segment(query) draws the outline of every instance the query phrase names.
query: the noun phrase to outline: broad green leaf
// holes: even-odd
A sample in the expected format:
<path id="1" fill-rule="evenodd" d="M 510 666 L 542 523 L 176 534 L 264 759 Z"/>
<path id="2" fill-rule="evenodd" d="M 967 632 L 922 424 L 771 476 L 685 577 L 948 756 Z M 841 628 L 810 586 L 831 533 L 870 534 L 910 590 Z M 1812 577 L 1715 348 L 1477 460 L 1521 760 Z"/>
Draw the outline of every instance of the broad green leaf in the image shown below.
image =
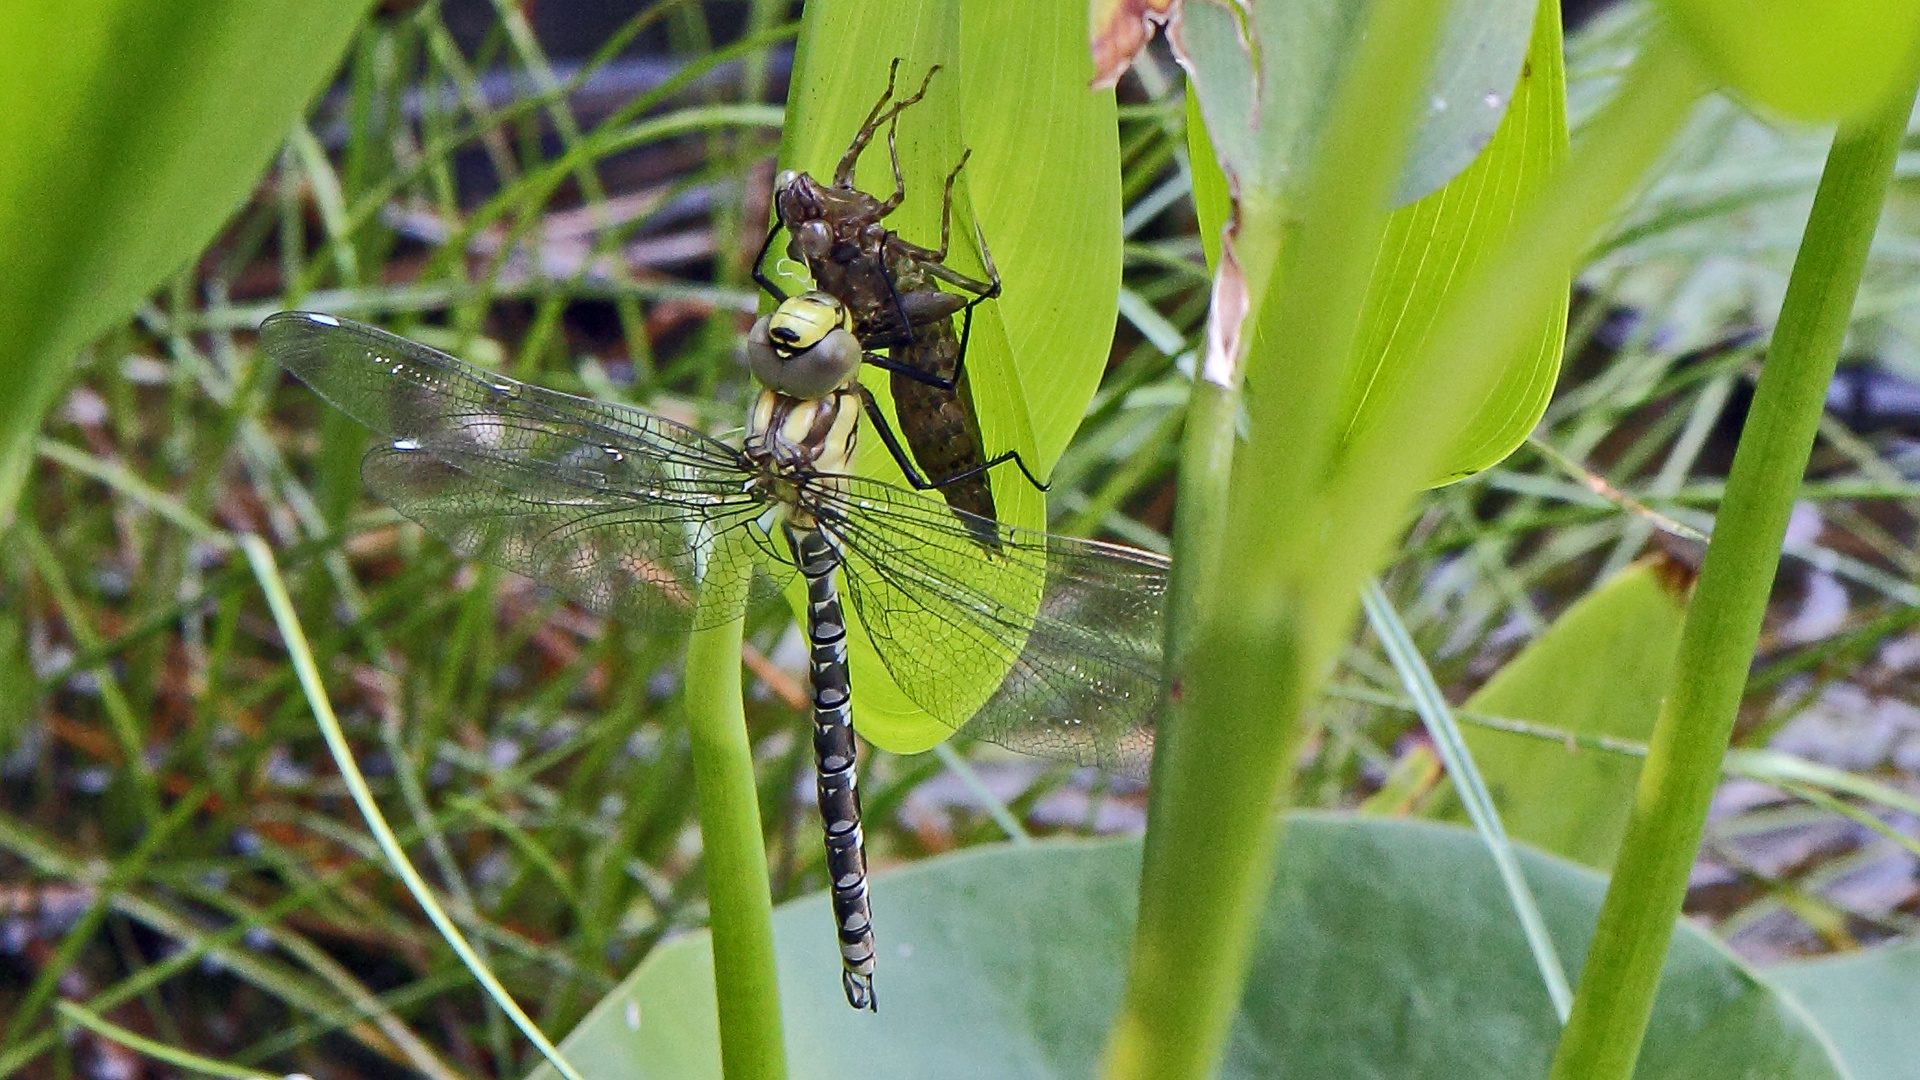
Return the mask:
<path id="1" fill-rule="evenodd" d="M 1008 287 L 996 306 L 1004 324 L 1034 436 L 1039 470 L 1050 470 L 1076 431 L 1108 362 L 1117 315 L 1122 266 L 1121 201 L 1118 129 L 1113 92 L 1085 89 L 1094 72 L 1081 38 L 1083 24 L 1067 4 L 1001 0 L 967 0 L 962 5 L 962 53 L 964 66 L 963 130 L 974 155 L 968 166 L 973 204 Z"/>
<path id="2" fill-rule="evenodd" d="M 911 93 L 934 62 L 942 65 L 923 100 L 901 115 L 897 139 L 908 196 L 886 224 L 912 242 L 938 246 L 941 184 L 965 148 L 973 152 L 955 188 L 949 263 L 976 277 L 985 272 L 973 239 L 976 221 L 1005 283 L 1002 299 L 976 307 L 966 364 L 987 453 L 1016 449 L 1043 477 L 1072 436 L 1104 369 L 1115 322 L 1121 261 L 1118 144 L 1113 94 L 1086 90 L 1093 69 L 1084 49 L 1084 20 L 1063 5 L 993 0 L 889 4 L 825 0 L 806 6 L 781 155 L 782 166 L 828 177 L 885 86 L 889 59 L 902 58 L 896 92 Z M 898 753 L 925 750 L 952 731 L 917 708 L 895 687 L 862 631 L 850 634 L 856 724 L 865 737 Z M 1001 520 L 1030 529 L 1046 528 L 1045 499 L 1011 466 L 996 470 L 991 481 Z M 861 473 L 904 486 L 904 478 L 876 436 L 865 434 L 856 460 Z M 868 191 L 889 191 L 892 182 L 883 139 L 863 159 L 855 181 Z M 892 415 L 886 378 L 869 376 L 864 383 Z M 848 62 L 850 44 L 858 43 L 858 62 Z M 789 590 L 798 611 L 805 593 Z"/>
<path id="3" fill-rule="evenodd" d="M 1800 1003 L 1829 1036 L 1855 1080 L 1891 1080 L 1911 1076 L 1920 1055 L 1920 1026 L 1913 1022 L 1920 1013 L 1920 945 L 1910 940 L 1810 961 L 1776 965 L 1763 970 L 1763 976 Z"/>
<path id="4" fill-rule="evenodd" d="M 1182 55 L 1221 164 L 1243 192 L 1285 193 L 1297 190 L 1313 157 L 1338 79 L 1367 15 L 1368 4 L 1334 0 L 1252 0 L 1245 7 L 1222 0 L 1189 0 L 1169 38 Z M 1531 0 L 1463 0 L 1452 7 L 1426 95 L 1429 106 L 1416 133 L 1398 188 L 1397 202 L 1410 202 L 1436 190 L 1473 161 L 1497 129 L 1527 52 L 1533 7 Z"/>
<path id="5" fill-rule="evenodd" d="M 217 0 L 183 5 L 146 0 L 14 0 L 0 7 L 0 247 L 8 261 L 0 280 L 0 381 L 10 391 L 0 405 L 0 527 L 9 519 L 31 458 L 31 442 L 75 352 L 117 320 L 202 247 L 245 197 L 313 94 L 334 70 L 368 0 Z"/>
<path id="6" fill-rule="evenodd" d="M 1388 223 L 1356 337 L 1341 414 L 1349 417 L 1348 440 L 1366 431 L 1397 391 L 1455 284 L 1467 276 L 1479 260 L 1505 243 L 1518 208 L 1544 183 L 1567 152 L 1565 78 L 1557 2 L 1543 0 L 1527 61 L 1512 91 L 1513 102 L 1496 134 L 1472 165 L 1435 192 L 1395 211 Z M 1500 461 L 1523 441 L 1544 412 L 1556 380 L 1565 333 L 1568 293 L 1563 290 L 1553 308 L 1539 313 L 1539 333 L 1524 350 L 1506 360 L 1507 371 L 1494 392 L 1470 418 L 1432 417 L 1429 422 L 1456 424 L 1460 433 L 1434 481 L 1443 483 L 1463 478 Z"/>
<path id="7" fill-rule="evenodd" d="M 1803 120 L 1847 119 L 1872 108 L 1894 90 L 1920 42 L 1920 5 L 1910 0 L 1761 0 L 1666 0 L 1663 5 L 1671 19 L 1713 71 L 1729 87 L 1762 106 Z"/>
<path id="8" fill-rule="evenodd" d="M 1305 814 L 1294 818 L 1266 908 L 1252 972 L 1220 1075 L 1231 1078 L 1499 1080 L 1543 1076 L 1559 1027 L 1479 837 L 1453 827 Z M 1091 1076 L 1121 989 L 1139 869 L 1139 844 L 1129 839 L 976 850 L 880 875 L 873 888 L 879 952 L 879 1014 L 854 1014 L 840 995 L 832 919 L 823 896 L 784 906 L 775 917 L 789 1060 L 796 1077 L 864 1075 L 909 1080 Z M 1841 1074 L 1805 1015 L 1699 930 L 1684 921 L 1678 926 L 1638 1077 L 1649 1080 L 1763 1076 L 1783 1080 L 1838 1080 Z M 571 1062 L 597 1080 L 687 1080 L 719 1076 L 707 936 L 698 933 L 660 947 L 561 1043 Z M 1523 862 L 1563 956 L 1574 967 L 1583 953 L 1606 883 L 1595 872 L 1525 850 Z"/>
<path id="9" fill-rule="evenodd" d="M 1505 240 L 1517 209 L 1544 181 L 1567 151 L 1565 87 L 1557 5 L 1543 2 L 1524 63 L 1505 89 L 1484 91 L 1478 102 L 1508 104 L 1490 141 L 1471 142 L 1468 131 L 1426 124 L 1419 129 L 1410 168 L 1437 172 L 1441 154 L 1465 148 L 1472 164 L 1463 171 L 1449 163 L 1445 184 L 1394 212 L 1385 233 L 1359 326 L 1342 409 L 1350 439 L 1364 432 L 1400 383 L 1456 282 Z M 1507 360 L 1508 374 L 1472 416 L 1459 421 L 1460 438 L 1434 479 L 1438 484 L 1460 479 L 1500 461 L 1520 443 L 1543 413 L 1556 380 L 1565 331 L 1565 297 L 1553 309 L 1540 313 L 1540 334 L 1525 350 Z M 1206 79 L 1199 93 L 1189 98 L 1189 152 L 1194 164 L 1196 198 L 1210 265 L 1217 261 L 1214 221 L 1224 219 L 1224 182 L 1213 162 L 1216 130 L 1200 122 L 1193 102 L 1207 102 Z M 1260 138 L 1283 144 L 1305 139 L 1298 125 L 1276 120 Z M 1234 54 L 1215 46 L 1207 54 L 1230 67 L 1240 62 Z M 1445 49 L 1460 47 L 1463 30 L 1457 21 L 1450 26 Z M 1455 70 L 1484 70 L 1491 44 L 1482 41 L 1480 69 L 1460 60 Z M 1232 153 L 1248 154 L 1246 148 L 1218 151 L 1218 160 L 1232 164 Z M 1213 7 L 1200 2 L 1191 11 Z"/>
<path id="10" fill-rule="evenodd" d="M 1467 711 L 1526 721 L 1581 736 L 1608 736 L 1644 742 L 1650 734 L 1671 674 L 1685 612 L 1686 574 L 1670 562 L 1639 562 L 1610 578 L 1570 608 L 1464 704 Z M 1468 728 L 1465 737 L 1511 836 L 1602 870 L 1611 865 L 1629 815 L 1640 766 L 1639 758 L 1601 752 L 1502 731 Z"/>

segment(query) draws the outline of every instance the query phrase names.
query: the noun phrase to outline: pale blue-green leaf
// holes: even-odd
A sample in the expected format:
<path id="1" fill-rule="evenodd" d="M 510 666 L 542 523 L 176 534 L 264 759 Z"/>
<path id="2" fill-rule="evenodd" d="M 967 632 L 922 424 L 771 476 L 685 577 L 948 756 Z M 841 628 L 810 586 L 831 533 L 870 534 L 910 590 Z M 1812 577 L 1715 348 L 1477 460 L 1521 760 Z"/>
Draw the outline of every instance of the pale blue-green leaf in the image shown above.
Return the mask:
<path id="1" fill-rule="evenodd" d="M 1250 0 L 1243 24 L 1240 7 L 1215 0 L 1195 0 L 1184 6 L 1182 21 L 1170 36 L 1187 58 L 1186 65 L 1222 165 L 1242 189 L 1284 194 L 1297 190 L 1313 157 L 1341 74 L 1368 12 L 1368 4 L 1343 0 Z M 1468 166 L 1497 130 L 1527 52 L 1534 7 L 1532 0 L 1463 0 L 1452 7 L 1395 199 L 1407 203 L 1434 191 Z M 1249 49 L 1260 57 L 1257 74 Z"/>
<path id="2" fill-rule="evenodd" d="M 1559 1030 L 1522 936 L 1504 903 L 1485 847 L 1473 833 L 1442 826 L 1307 815 L 1294 818 L 1266 906 L 1253 968 L 1220 1074 L 1226 1078 L 1529 1079 L 1543 1074 Z M 775 917 L 789 1060 L 795 1076 L 881 1076 L 906 1080 L 1095 1076 L 1099 1051 L 1121 990 L 1139 868 L 1138 841 L 1103 841 L 975 850 L 880 876 L 873 891 L 879 954 L 877 1015 L 849 1011 L 840 992 L 832 919 L 823 896 L 784 906 Z M 1683 920 L 1678 927 L 1637 1078 L 1641 1080 L 1757 1076 L 1790 1080 L 1840 1080 L 1823 1038 L 1802 1013 L 1704 933 Z M 719 1077 L 708 938 L 696 934 L 662 947 L 594 1009 L 561 1045 L 571 1061 L 597 1080 L 684 1080 Z M 1581 959 L 1605 886 L 1599 874 L 1523 849 L 1524 866 L 1563 957 L 1572 968 Z"/>
<path id="3" fill-rule="evenodd" d="M 1763 970 L 1762 975 L 1800 1003 L 1832 1040 L 1854 1080 L 1894 1080 L 1913 1076 L 1920 1059 L 1920 1026 L 1913 1021 L 1920 1016 L 1920 943 L 1907 941 L 1809 961 L 1777 965 Z"/>

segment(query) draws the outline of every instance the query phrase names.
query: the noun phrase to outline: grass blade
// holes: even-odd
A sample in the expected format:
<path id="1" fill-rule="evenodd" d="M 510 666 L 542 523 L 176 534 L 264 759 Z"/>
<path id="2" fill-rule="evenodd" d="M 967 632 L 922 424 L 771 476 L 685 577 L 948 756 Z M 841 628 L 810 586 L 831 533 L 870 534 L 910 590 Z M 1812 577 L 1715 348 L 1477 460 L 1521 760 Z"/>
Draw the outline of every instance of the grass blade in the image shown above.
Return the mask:
<path id="1" fill-rule="evenodd" d="M 330 703 L 270 547 L 257 536 L 247 535 L 238 540 L 267 600 L 307 700 L 350 793 L 389 862 L 439 932 L 489 995 L 565 1080 L 583 1080 L 479 958 L 412 865 L 379 808 L 355 760 Z"/>
<path id="2" fill-rule="evenodd" d="M 1473 825 L 1483 838 L 1495 863 L 1561 1023 L 1567 1022 L 1574 994 L 1530 886 L 1526 882 L 1496 808 L 1442 692 L 1392 604 L 1376 582 L 1369 582 L 1363 591 L 1362 604 L 1372 629 L 1381 641 L 1433 742 Z"/>

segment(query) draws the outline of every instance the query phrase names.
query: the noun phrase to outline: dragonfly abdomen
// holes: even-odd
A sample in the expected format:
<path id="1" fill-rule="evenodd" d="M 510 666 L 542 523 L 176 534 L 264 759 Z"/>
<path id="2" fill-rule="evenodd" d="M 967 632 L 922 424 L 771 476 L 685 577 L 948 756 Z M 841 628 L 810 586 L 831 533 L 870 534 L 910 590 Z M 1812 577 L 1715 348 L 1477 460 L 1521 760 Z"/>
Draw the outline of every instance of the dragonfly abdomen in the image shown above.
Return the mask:
<path id="1" fill-rule="evenodd" d="M 825 833 L 826 858 L 843 967 L 843 986 L 850 1006 L 876 1010 L 873 982 L 875 955 L 856 769 L 857 751 L 850 709 L 850 683 L 846 655 L 846 629 L 834 575 L 841 559 L 831 541 L 820 531 L 789 529 L 787 535 L 808 590 L 809 675 L 813 702 L 813 735 L 817 774 L 817 799 Z"/>

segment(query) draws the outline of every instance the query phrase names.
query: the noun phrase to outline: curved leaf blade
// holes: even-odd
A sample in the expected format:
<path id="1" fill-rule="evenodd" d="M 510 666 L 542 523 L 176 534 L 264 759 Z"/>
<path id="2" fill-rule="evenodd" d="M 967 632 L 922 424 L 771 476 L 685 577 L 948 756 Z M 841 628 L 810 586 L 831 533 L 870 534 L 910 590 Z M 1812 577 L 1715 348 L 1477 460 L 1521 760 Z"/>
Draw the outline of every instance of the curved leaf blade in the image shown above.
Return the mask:
<path id="1" fill-rule="evenodd" d="M 1843 1061 L 1859 1080 L 1896 1077 L 1907 1074 L 1920 1057 L 1920 1031 L 1911 1020 L 1920 1010 L 1920 945 L 1910 940 L 1815 960 L 1776 965 L 1761 973 L 1801 1003 L 1831 1036 Z"/>
<path id="2" fill-rule="evenodd" d="M 1649 737 L 1672 671 L 1692 576 L 1678 565 L 1664 560 L 1635 564 L 1608 579 L 1562 614 L 1549 628 L 1497 672 L 1463 707 L 1481 714 L 1523 720 L 1577 735 L 1614 737 L 1643 742 Z M 1610 866 L 1624 833 L 1641 760 L 1500 731 L 1474 728 L 1465 737 L 1506 826 L 1515 838 L 1602 870 Z"/>
<path id="3" fill-rule="evenodd" d="M 0 384 L 27 390 L 9 395 L 0 418 L 0 525 L 8 519 L 29 463 L 32 438 L 74 352 L 117 320 L 203 246 L 247 194 L 311 96 L 335 68 L 369 0 L 216 2 L 179 5 L 139 0 L 23 0 L 0 7 L 0 159 L 0 248 L 9 254 L 0 280 Z"/>
<path id="4" fill-rule="evenodd" d="M 1288 192 L 1297 190 L 1316 152 L 1340 76 L 1368 17 L 1368 4 L 1331 0 L 1252 0 L 1243 7 L 1220 0 L 1188 0 L 1168 36 L 1181 56 L 1224 169 L 1244 191 Z M 1397 187 L 1396 202 L 1410 202 L 1437 190 L 1473 162 L 1501 124 L 1508 106 L 1507 96 L 1529 51 L 1530 0 L 1468 0 L 1453 5 L 1429 81 L 1427 112 L 1413 134 L 1409 157 Z"/>
<path id="5" fill-rule="evenodd" d="M 1389 219 L 1354 345 L 1341 414 L 1350 418 L 1345 440 L 1352 443 L 1370 428 L 1385 403 L 1392 400 L 1457 282 L 1464 279 L 1481 259 L 1504 243 L 1518 210 L 1544 183 L 1568 152 L 1564 66 L 1557 4 L 1542 3 L 1528 57 L 1498 132 L 1473 164 L 1433 193 L 1394 212 Z M 1454 482 L 1499 462 L 1523 441 L 1544 412 L 1557 377 L 1565 333 L 1568 292 L 1563 290 L 1556 305 L 1540 313 L 1539 332 L 1528 346 L 1506 360 L 1507 373 L 1471 416 L 1430 418 L 1457 426 L 1458 434 L 1433 483 Z"/>

